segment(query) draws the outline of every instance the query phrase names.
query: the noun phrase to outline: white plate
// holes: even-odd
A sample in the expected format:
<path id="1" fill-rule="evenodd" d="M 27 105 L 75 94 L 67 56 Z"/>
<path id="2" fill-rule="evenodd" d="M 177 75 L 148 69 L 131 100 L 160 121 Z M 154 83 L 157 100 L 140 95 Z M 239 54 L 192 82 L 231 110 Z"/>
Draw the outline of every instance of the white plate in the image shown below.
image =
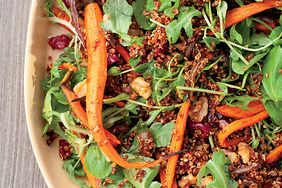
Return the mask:
<path id="1" fill-rule="evenodd" d="M 41 117 L 41 113 L 44 99 L 44 93 L 41 88 L 40 82 L 46 77 L 46 64 L 49 62 L 48 58 L 51 54 L 55 60 L 56 53 L 47 45 L 48 41 L 47 37 L 51 35 L 66 32 L 65 30 L 48 22 L 47 18 L 43 16 L 44 0 L 33 0 L 32 3 L 28 27 L 28 31 L 26 47 L 24 78 L 24 86 L 25 104 L 26 118 L 30 139 L 37 162 L 47 184 L 51 188 L 75 188 L 79 187 L 69 180 L 67 174 L 62 167 L 62 161 L 59 157 L 58 150 L 58 143 L 54 142 L 50 147 L 46 143 L 46 139 L 42 137 L 42 131 L 45 123 Z"/>

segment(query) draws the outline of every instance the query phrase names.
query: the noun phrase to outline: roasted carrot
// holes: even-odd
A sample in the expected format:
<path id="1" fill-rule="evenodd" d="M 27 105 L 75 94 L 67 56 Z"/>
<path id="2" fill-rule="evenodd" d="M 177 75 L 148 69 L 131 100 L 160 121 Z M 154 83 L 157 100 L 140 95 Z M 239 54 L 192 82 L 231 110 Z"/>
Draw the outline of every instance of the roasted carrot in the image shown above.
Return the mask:
<path id="1" fill-rule="evenodd" d="M 241 130 L 249 126 L 251 126 L 265 119 L 269 116 L 266 110 L 261 112 L 255 115 L 237 120 L 231 123 L 225 127 L 219 132 L 218 137 L 220 145 L 223 147 L 235 146 L 241 142 L 243 138 L 238 138 L 230 140 L 227 139 L 231 134 L 239 130 Z"/>
<path id="2" fill-rule="evenodd" d="M 268 154 L 266 158 L 266 163 L 272 163 L 278 161 L 281 157 L 282 159 L 282 143 L 281 145 L 277 147 Z"/>
<path id="3" fill-rule="evenodd" d="M 217 111 L 224 116 L 238 119 L 241 118 L 252 116 L 256 114 L 265 110 L 264 106 L 261 102 L 260 100 L 253 100 L 255 101 L 251 101 L 248 105 L 248 109 L 245 110 L 239 107 L 232 106 L 226 105 L 221 106 L 216 108 Z"/>
<path id="4" fill-rule="evenodd" d="M 70 18 L 67 13 L 66 13 L 62 10 L 58 8 L 55 6 L 53 6 L 52 9 L 53 14 L 57 17 L 68 22 L 70 21 Z M 61 24 L 60 25 L 70 32 L 73 33 L 72 30 L 65 26 Z"/>
<path id="5" fill-rule="evenodd" d="M 85 153 L 83 153 L 80 158 L 84 171 L 89 182 L 92 187 L 93 188 L 99 188 L 101 183 L 101 180 L 92 175 L 87 169 L 85 163 Z"/>
<path id="6" fill-rule="evenodd" d="M 104 93 L 105 86 L 107 77 L 107 54 L 106 41 L 103 30 L 101 27 L 101 23 L 103 20 L 102 12 L 99 6 L 95 3 L 91 3 L 86 6 L 85 13 L 85 23 L 86 43 L 88 55 L 87 83 L 87 88 L 86 103 L 88 122 L 90 130 L 95 140 L 100 148 L 103 152 L 111 161 L 124 168 L 135 168 L 154 167 L 158 165 L 162 160 L 162 159 L 150 162 L 129 162 L 122 158 L 114 148 L 110 142 L 105 134 L 103 127 L 102 116 L 102 108 Z"/>
<path id="7" fill-rule="evenodd" d="M 130 57 L 129 53 L 124 47 L 119 44 L 118 44 L 114 46 L 113 46 L 121 56 L 128 65 L 129 63 Z"/>
<path id="8" fill-rule="evenodd" d="M 272 8 L 277 7 L 281 7 L 282 5 L 282 1 L 280 0 L 266 0 L 262 2 L 257 2 L 242 6 L 238 8 L 236 8 L 227 12 L 226 19 L 225 27 L 227 28 L 244 20 L 249 17 L 253 15 Z"/>
<path id="9" fill-rule="evenodd" d="M 184 134 L 188 117 L 188 115 L 190 107 L 190 101 L 186 101 L 188 102 L 183 103 L 178 114 L 175 127 L 174 128 L 170 145 L 170 153 L 172 153 L 180 151 L 181 149 L 184 137 Z M 165 179 L 166 186 L 169 188 L 173 187 L 173 183 L 175 178 L 175 170 L 177 163 L 179 155 L 175 155 L 168 157 L 168 158 L 166 170 Z"/>
<path id="10" fill-rule="evenodd" d="M 80 120 L 82 124 L 89 128 L 88 123 L 87 116 L 85 111 L 81 105 L 79 101 L 73 102 L 73 100 L 77 98 L 77 95 L 72 91 L 67 86 L 62 84 L 61 86 L 62 90 L 65 95 L 72 110 L 72 111 L 76 117 Z M 106 135 L 109 139 L 112 145 L 116 146 L 120 144 L 120 141 L 116 138 L 117 137 L 109 132 L 110 131 L 105 130 L 105 133 Z"/>
<path id="11" fill-rule="evenodd" d="M 77 70 L 79 69 L 70 63 L 63 63 L 57 67 L 59 68 L 57 69 L 64 70 L 69 70 L 74 72 L 79 71 Z"/>
<path id="12" fill-rule="evenodd" d="M 161 166 L 160 170 L 159 174 L 160 172 L 160 178 L 162 186 L 166 185 L 166 169 L 162 167 Z M 177 184 L 175 178 L 173 179 L 172 188 L 177 188 Z"/>

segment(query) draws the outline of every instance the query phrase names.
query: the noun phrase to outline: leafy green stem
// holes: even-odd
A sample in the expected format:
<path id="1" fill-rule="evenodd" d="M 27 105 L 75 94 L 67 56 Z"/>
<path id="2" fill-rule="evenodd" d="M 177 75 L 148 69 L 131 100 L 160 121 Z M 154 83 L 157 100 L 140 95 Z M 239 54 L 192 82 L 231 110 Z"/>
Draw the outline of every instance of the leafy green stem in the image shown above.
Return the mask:
<path id="1" fill-rule="evenodd" d="M 187 87 L 177 86 L 176 89 L 181 90 L 191 91 L 200 92 L 212 94 L 225 96 L 230 95 L 223 92 L 219 91 L 211 90 L 200 88 Z"/>

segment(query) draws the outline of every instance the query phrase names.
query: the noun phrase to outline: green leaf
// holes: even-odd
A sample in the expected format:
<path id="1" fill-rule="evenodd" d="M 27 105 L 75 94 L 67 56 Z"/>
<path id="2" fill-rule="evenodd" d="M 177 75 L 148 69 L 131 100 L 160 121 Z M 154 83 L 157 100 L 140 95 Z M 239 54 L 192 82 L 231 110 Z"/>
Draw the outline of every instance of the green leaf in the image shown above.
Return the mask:
<path id="1" fill-rule="evenodd" d="M 220 1 L 218 6 L 216 7 L 218 18 L 219 16 L 220 26 L 220 30 L 222 35 L 223 35 L 225 27 L 225 19 L 228 7 L 228 4 L 224 1 Z"/>
<path id="2" fill-rule="evenodd" d="M 104 17 L 104 21 L 102 25 L 104 29 L 113 32 L 111 33 L 122 34 L 127 34 L 129 29 L 130 24 L 131 26 L 131 21 L 133 14 L 133 10 L 132 6 L 128 4 L 126 0 L 107 0 L 103 7 L 104 13 L 105 13 Z"/>
<path id="3" fill-rule="evenodd" d="M 228 171 L 229 160 L 226 157 L 222 151 L 219 152 L 214 152 L 211 160 L 208 161 L 201 169 L 197 176 L 197 184 L 200 186 L 202 182 L 202 178 L 207 176 L 210 175 L 213 177 L 213 181 L 208 183 L 205 188 L 212 188 L 216 187 L 225 188 L 236 188 L 238 187 L 238 183 L 232 179 L 231 178 Z"/>
<path id="4" fill-rule="evenodd" d="M 121 73 L 118 67 L 114 66 L 113 66 L 108 70 L 108 74 L 114 76 L 116 76 L 120 74 Z"/>
<path id="5" fill-rule="evenodd" d="M 168 1 L 172 1 L 170 2 L 174 1 L 174 2 L 173 6 L 165 9 L 164 12 L 165 15 L 171 18 L 174 18 L 175 14 L 175 10 L 179 8 L 180 4 L 180 0 L 167 0 Z M 163 1 L 167 1 L 166 0 L 162 0 L 163 4 L 165 2 Z M 168 4 L 164 5 L 167 6 L 167 5 Z"/>
<path id="6" fill-rule="evenodd" d="M 116 170 L 115 174 L 112 174 L 106 178 L 113 180 L 111 181 L 114 181 L 110 184 L 102 185 L 102 188 L 115 188 L 120 187 L 118 186 L 122 183 L 126 183 L 121 187 L 124 188 L 133 188 L 133 185 L 130 183 L 125 181 L 125 176 L 124 176 L 122 168 L 119 166 L 115 166 Z"/>
<path id="7" fill-rule="evenodd" d="M 152 11 L 156 8 L 154 2 L 154 0 L 147 0 L 146 3 L 146 7 L 145 7 L 147 11 Z M 146 0 L 144 0 L 144 1 L 145 1 Z"/>
<path id="8" fill-rule="evenodd" d="M 282 26 L 282 15 L 280 15 L 279 22 L 280 26 Z"/>
<path id="9" fill-rule="evenodd" d="M 161 12 L 171 7 L 172 5 L 172 0 L 160 0 L 161 5 L 158 10 L 158 12 Z"/>
<path id="10" fill-rule="evenodd" d="M 161 188 L 162 184 L 156 181 L 155 181 L 151 183 L 149 187 L 150 188 Z"/>
<path id="11" fill-rule="evenodd" d="M 282 115 L 281 117 L 282 111 L 282 101 L 276 101 L 269 99 L 268 100 L 264 100 L 264 105 L 269 115 L 274 122 L 275 123 L 278 125 L 282 126 Z"/>
<path id="12" fill-rule="evenodd" d="M 236 29 L 236 25 L 233 25 L 230 30 L 230 39 L 235 42 L 236 41 L 240 44 L 244 43 L 243 42 L 243 39 L 240 33 L 238 33 Z"/>
<path id="13" fill-rule="evenodd" d="M 143 13 L 145 9 L 146 1 L 144 0 L 136 0 L 136 1 L 132 3 L 133 8 L 133 12 L 137 22 L 144 30 L 151 30 L 155 28 L 157 26 L 149 20 Z"/>
<path id="14" fill-rule="evenodd" d="M 269 53 L 266 58 L 262 71 L 263 75 L 263 79 L 262 81 L 264 89 L 266 93 L 272 100 L 277 101 L 282 101 L 282 94 L 281 96 L 282 90 L 282 76 L 281 72 L 282 68 L 282 60 L 281 62 L 282 56 L 282 48 L 279 46 L 275 46 Z"/>
<path id="15" fill-rule="evenodd" d="M 180 7 L 179 13 L 177 17 L 177 20 L 175 20 L 168 24 L 166 28 L 166 34 L 170 43 L 174 43 L 177 42 L 177 41 L 180 36 L 182 28 L 185 30 L 186 34 L 190 37 L 192 37 L 193 33 L 192 22 L 192 18 L 196 16 L 198 17 L 201 16 L 201 12 L 197 10 L 193 7 Z"/>
<path id="16" fill-rule="evenodd" d="M 141 60 L 141 57 L 137 57 L 139 58 L 131 58 L 129 61 L 129 63 L 132 68 L 136 67 Z"/>
<path id="17" fill-rule="evenodd" d="M 232 70 L 236 73 L 241 75 L 243 74 L 255 64 L 258 62 L 268 54 L 268 51 L 255 55 L 249 62 L 247 66 L 243 61 L 242 62 L 239 58 L 237 61 L 232 61 Z"/>
<path id="18" fill-rule="evenodd" d="M 243 109 L 248 109 L 248 104 L 252 101 L 256 100 L 259 98 L 248 96 L 250 95 L 242 95 L 240 96 L 235 96 L 229 97 L 225 97 L 225 101 L 227 101 L 228 105 L 233 106 L 237 106 Z"/>
<path id="19" fill-rule="evenodd" d="M 114 97 L 106 99 L 103 100 L 104 104 L 111 104 L 119 101 L 126 100 L 130 98 L 130 95 L 125 93 L 122 93 Z"/>
<path id="20" fill-rule="evenodd" d="M 163 125 L 160 123 L 156 123 L 151 126 L 150 129 L 149 129 L 152 134 L 154 138 L 154 141 L 157 147 L 163 147 L 168 146 L 171 140 L 172 132 L 174 128 L 175 124 L 174 122 L 170 122 Z"/>
<path id="21" fill-rule="evenodd" d="M 89 188 L 89 186 L 82 180 L 77 177 L 77 176 L 82 177 L 86 176 L 85 175 L 84 171 L 80 162 L 78 164 L 78 159 L 77 157 L 75 158 L 72 157 L 72 158 L 65 161 L 64 160 L 63 167 L 66 171 L 68 175 L 68 176 L 71 180 L 82 188 Z"/>
<path id="22" fill-rule="evenodd" d="M 85 164 L 88 171 L 93 175 L 98 178 L 104 179 L 105 178 L 111 174 L 112 170 L 111 162 L 109 162 L 102 152 L 97 144 L 94 144 L 90 145 L 86 152 L 85 159 Z"/>
<path id="23" fill-rule="evenodd" d="M 147 126 L 151 125 L 156 118 L 161 112 L 163 110 L 156 110 L 152 111 L 149 113 L 150 117 L 148 119 L 145 123 L 146 127 Z"/>
<path id="24" fill-rule="evenodd" d="M 149 186 L 158 173 L 159 171 L 160 166 L 153 168 L 131 169 L 123 169 L 124 174 L 131 184 L 137 188 L 145 188 L 149 187 Z M 145 157 L 137 156 L 130 154 L 123 154 L 123 155 L 128 157 L 128 161 L 130 162 L 134 162 L 147 161 L 153 161 L 153 159 Z M 140 170 L 144 170 L 145 172 L 145 174 L 141 181 L 135 179 L 135 178 L 137 174 Z"/>

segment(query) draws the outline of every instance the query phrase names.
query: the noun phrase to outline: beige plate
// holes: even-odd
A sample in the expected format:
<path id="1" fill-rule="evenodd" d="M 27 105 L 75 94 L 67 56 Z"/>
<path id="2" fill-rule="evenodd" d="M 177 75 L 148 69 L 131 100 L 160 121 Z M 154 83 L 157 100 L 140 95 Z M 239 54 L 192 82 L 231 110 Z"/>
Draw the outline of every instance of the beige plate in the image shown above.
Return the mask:
<path id="1" fill-rule="evenodd" d="M 48 62 L 48 56 L 52 55 L 54 60 L 56 56 L 47 44 L 47 37 L 53 34 L 60 34 L 66 32 L 59 27 L 51 24 L 47 21 L 47 18 L 42 16 L 44 4 L 44 0 L 33 0 L 32 3 L 29 21 L 25 61 L 24 86 L 25 103 L 26 117 L 28 128 L 30 138 L 34 153 L 40 169 L 49 188 L 77 188 L 77 186 L 69 180 L 65 172 L 62 167 L 62 161 L 59 157 L 58 152 L 58 143 L 55 143 L 50 146 L 47 146 L 46 141 L 42 136 L 42 131 L 45 123 L 41 117 L 41 113 L 43 104 L 44 94 L 41 88 L 40 83 L 46 75 L 45 74 L 46 65 Z"/>

